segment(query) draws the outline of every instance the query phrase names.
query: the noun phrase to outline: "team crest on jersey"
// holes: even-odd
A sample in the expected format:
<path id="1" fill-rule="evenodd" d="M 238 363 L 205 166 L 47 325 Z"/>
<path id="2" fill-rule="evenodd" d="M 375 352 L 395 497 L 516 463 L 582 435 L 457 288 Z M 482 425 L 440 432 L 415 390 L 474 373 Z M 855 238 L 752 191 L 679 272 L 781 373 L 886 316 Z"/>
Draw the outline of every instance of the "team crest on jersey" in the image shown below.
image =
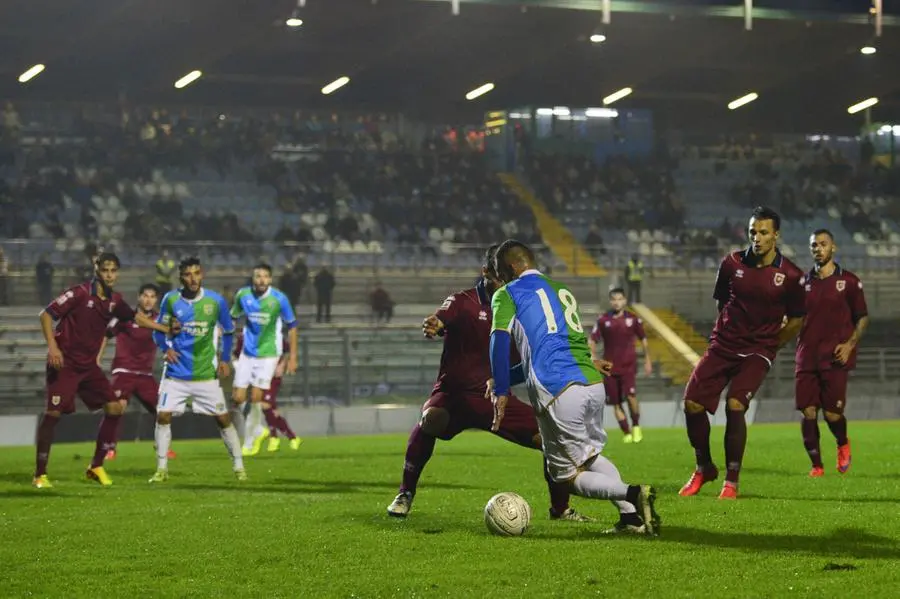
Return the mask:
<path id="1" fill-rule="evenodd" d="M 121 391 L 120 389 L 116 389 L 114 392 L 115 396 L 118 398 L 122 397 L 121 396 Z"/>
<path id="2" fill-rule="evenodd" d="M 626 327 L 631 327 L 633 323 L 633 319 L 631 318 L 626 318 L 625 323 L 626 323 Z"/>
<path id="3" fill-rule="evenodd" d="M 213 305 L 209 304 L 204 306 L 204 314 L 208 315 L 212 315 L 213 311 Z"/>
<path id="4" fill-rule="evenodd" d="M 55 406 L 56 406 L 60 405 L 61 401 L 61 396 L 57 395 L 53 395 L 51 399 L 51 404 Z"/>
<path id="5" fill-rule="evenodd" d="M 811 290 L 811 284 L 806 284 L 805 287 L 805 291 L 810 292 Z"/>
<path id="6" fill-rule="evenodd" d="M 735 273 L 735 277 L 738 278 L 743 278 L 744 274 L 744 273 L 743 269 L 738 269 Z"/>
<path id="7" fill-rule="evenodd" d="M 774 282 L 775 286 L 782 286 L 785 280 L 785 274 L 781 273 L 775 273 L 774 278 Z"/>
<path id="8" fill-rule="evenodd" d="M 89 300 L 87 304 L 88 309 L 89 308 L 93 308 L 94 304 L 93 300 Z"/>
<path id="9" fill-rule="evenodd" d="M 609 328 L 611 325 L 611 321 L 608 320 L 604 322 L 605 326 L 605 327 Z"/>
<path id="10" fill-rule="evenodd" d="M 479 320 L 484 321 L 488 320 L 487 319 L 487 315 L 486 311 L 482 310 L 481 309 L 478 316 Z"/>
<path id="11" fill-rule="evenodd" d="M 837 282 L 836 280 L 836 287 L 837 291 L 841 292 L 845 290 L 846 285 L 846 281 L 842 280 L 838 280 Z"/>
<path id="12" fill-rule="evenodd" d="M 110 302 L 109 309 L 110 313 L 114 313 L 113 312 L 116 304 L 114 303 L 116 302 Z"/>

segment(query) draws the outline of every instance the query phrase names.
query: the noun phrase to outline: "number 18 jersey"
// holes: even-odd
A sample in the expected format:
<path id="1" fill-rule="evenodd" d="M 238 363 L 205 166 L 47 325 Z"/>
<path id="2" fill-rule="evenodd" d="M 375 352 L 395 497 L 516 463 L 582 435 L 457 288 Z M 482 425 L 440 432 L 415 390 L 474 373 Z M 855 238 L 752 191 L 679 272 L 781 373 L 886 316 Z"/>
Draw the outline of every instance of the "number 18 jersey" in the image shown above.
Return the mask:
<path id="1" fill-rule="evenodd" d="M 537 397 L 542 405 L 556 397 L 571 384 L 589 385 L 602 382 L 603 377 L 593 364 L 591 353 L 581 322 L 575 297 L 567 286 L 552 280 L 535 270 L 528 270 L 517 279 L 499 289 L 492 298 L 493 330 L 504 330 L 510 333 L 518 348 L 526 373 L 526 385 L 537 392 Z"/>

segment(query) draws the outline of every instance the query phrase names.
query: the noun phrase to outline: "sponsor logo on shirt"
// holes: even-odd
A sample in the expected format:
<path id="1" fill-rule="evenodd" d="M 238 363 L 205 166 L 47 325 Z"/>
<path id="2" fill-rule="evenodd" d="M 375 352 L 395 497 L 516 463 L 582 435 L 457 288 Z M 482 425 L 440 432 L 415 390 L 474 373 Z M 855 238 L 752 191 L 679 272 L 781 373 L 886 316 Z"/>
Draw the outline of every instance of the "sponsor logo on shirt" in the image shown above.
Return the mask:
<path id="1" fill-rule="evenodd" d="M 744 270 L 742 269 L 738 269 L 735 273 L 735 277 L 738 278 L 743 278 L 744 274 Z"/>
<path id="2" fill-rule="evenodd" d="M 93 308 L 94 304 L 93 300 L 89 300 L 87 303 L 87 307 L 89 308 Z"/>
<path id="3" fill-rule="evenodd" d="M 182 332 L 195 337 L 204 337 L 208 335 L 210 331 L 210 323 L 203 321 L 190 321 L 182 325 Z"/>
<path id="4" fill-rule="evenodd" d="M 481 309 L 478 316 L 479 320 L 484 321 L 488 320 L 487 319 L 487 315 L 486 311 L 482 310 Z"/>
<path id="5" fill-rule="evenodd" d="M 264 312 L 254 312 L 247 315 L 249 321 L 262 326 L 266 326 L 270 323 L 271 319 L 271 314 Z"/>
<path id="6" fill-rule="evenodd" d="M 116 302 L 110 302 L 109 309 L 110 313 L 114 313 L 113 312 L 116 304 L 114 303 Z"/>

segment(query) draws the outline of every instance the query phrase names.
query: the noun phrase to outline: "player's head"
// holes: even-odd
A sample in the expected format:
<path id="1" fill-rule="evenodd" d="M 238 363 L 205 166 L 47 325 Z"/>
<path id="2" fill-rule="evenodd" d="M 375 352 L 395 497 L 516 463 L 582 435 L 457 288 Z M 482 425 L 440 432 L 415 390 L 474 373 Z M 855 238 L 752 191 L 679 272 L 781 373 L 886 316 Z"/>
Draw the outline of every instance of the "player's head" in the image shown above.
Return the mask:
<path id="1" fill-rule="evenodd" d="M 259 263 L 254 266 L 252 273 L 252 284 L 254 293 L 260 295 L 267 292 L 272 282 L 272 267 L 266 263 Z"/>
<path id="2" fill-rule="evenodd" d="M 611 309 L 618 313 L 622 312 L 627 306 L 627 298 L 624 289 L 620 287 L 616 287 L 609 291 L 609 300 Z"/>
<path id="3" fill-rule="evenodd" d="M 780 227 L 781 219 L 777 212 L 770 208 L 758 205 L 752 212 L 748 228 L 748 236 L 753 254 L 758 257 L 766 256 L 775 251 L 776 245 L 780 235 Z"/>
<path id="4" fill-rule="evenodd" d="M 98 255 L 94 261 L 94 266 L 95 276 L 102 284 L 110 289 L 114 287 L 117 281 L 120 265 L 120 261 L 116 254 L 109 252 L 103 252 Z"/>
<path id="5" fill-rule="evenodd" d="M 492 244 L 485 252 L 482 265 L 482 278 L 489 297 L 502 285 L 496 270 L 495 257 L 499 244 Z"/>
<path id="6" fill-rule="evenodd" d="M 200 261 L 197 257 L 191 256 L 181 260 L 179 264 L 179 277 L 184 290 L 192 294 L 199 292 L 202 285 L 203 273 Z"/>
<path id="7" fill-rule="evenodd" d="M 159 289 L 155 284 L 149 283 L 145 283 L 139 288 L 138 305 L 143 312 L 152 312 L 156 306 L 159 296 Z"/>
<path id="8" fill-rule="evenodd" d="M 827 229 L 817 229 L 810 235 L 810 251 L 817 267 L 824 266 L 833 260 L 837 247 L 835 243 L 833 234 Z"/>
<path id="9" fill-rule="evenodd" d="M 518 240 L 510 239 L 503 242 L 497 249 L 494 261 L 495 263 L 495 269 L 501 282 L 505 284 L 510 282 L 519 277 L 524 271 L 536 268 L 536 257 L 530 248 Z"/>

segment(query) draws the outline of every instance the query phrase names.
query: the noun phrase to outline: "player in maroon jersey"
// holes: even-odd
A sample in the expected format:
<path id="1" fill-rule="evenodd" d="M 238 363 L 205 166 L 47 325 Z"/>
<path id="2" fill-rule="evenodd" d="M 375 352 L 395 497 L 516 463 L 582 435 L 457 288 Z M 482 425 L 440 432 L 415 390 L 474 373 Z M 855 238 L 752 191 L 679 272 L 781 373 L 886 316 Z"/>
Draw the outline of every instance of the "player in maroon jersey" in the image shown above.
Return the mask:
<path id="1" fill-rule="evenodd" d="M 490 431 L 493 418 L 493 404 L 485 396 L 491 376 L 490 363 L 491 297 L 500 284 L 493 267 L 493 255 L 498 246 L 492 246 L 486 253 L 480 282 L 475 287 L 450 295 L 435 313 L 423 321 L 423 332 L 427 338 L 445 337 L 439 372 L 431 396 L 423 406 L 421 419 L 411 432 L 406 452 L 402 481 L 398 494 L 387 509 L 389 516 L 406 517 L 411 509 L 419 478 L 433 452 L 436 439 L 449 440 L 466 429 Z M 541 450 L 541 441 L 537 423 L 532 407 L 513 397 L 507 406 L 504 419 L 496 435 L 525 447 Z M 574 521 L 591 521 L 568 505 L 569 491 L 566 483 L 555 483 L 549 476 L 545 462 L 544 471 L 551 497 L 550 518 Z"/>
<path id="2" fill-rule="evenodd" d="M 635 341 L 640 339 L 644 354 L 644 371 L 647 376 L 652 375 L 652 362 L 647 339 L 641 319 L 635 314 L 627 310 L 627 298 L 623 288 L 615 288 L 609 291 L 610 309 L 598 318 L 589 339 L 592 355 L 596 355 L 596 345 L 601 342 L 603 347 L 603 360 L 612 363 L 612 372 L 605 377 L 604 383 L 608 404 L 612 406 L 626 443 L 640 443 L 643 437 L 639 422 L 640 410 L 636 395 L 637 358 L 635 348 Z M 629 423 L 622 405 L 627 400 L 633 428 L 629 427 Z"/>
<path id="3" fill-rule="evenodd" d="M 843 414 L 846 403 L 846 394 L 849 371 L 856 366 L 856 348 L 868 325 L 867 307 L 862 283 L 856 275 L 840 267 L 834 260 L 836 247 L 832 233 L 826 229 L 818 229 L 810 236 L 810 250 L 816 264 L 802 281 L 806 294 L 806 317 L 800 332 L 796 355 L 796 380 L 795 395 L 796 407 L 802 414 L 801 426 L 804 445 L 813 465 L 809 476 L 818 477 L 824 474 L 820 445 L 818 410 L 823 410 L 826 423 L 837 441 L 837 471 L 845 474 L 851 466 L 850 444 L 847 434 L 847 422 Z"/>
<path id="4" fill-rule="evenodd" d="M 759 207 L 753 211 L 748 228 L 750 248 L 728 254 L 719 267 L 713 296 L 717 301 L 719 313 L 706 351 L 695 367 L 684 391 L 684 410 L 688 435 L 696 457 L 696 470 L 680 491 L 681 496 L 696 495 L 704 483 L 715 481 L 718 471 L 712 460 L 709 445 L 710 425 L 707 413 L 714 414 L 719 406 L 721 392 L 727 387 L 725 449 L 727 474 L 719 499 L 736 499 L 740 471 L 747 438 L 745 410 L 762 383 L 779 349 L 796 336 L 801 326 L 805 312 L 801 270 L 777 250 L 781 217 L 771 208 Z"/>
<path id="5" fill-rule="evenodd" d="M 115 448 L 116 433 L 122 410 L 109 382 L 97 363 L 97 357 L 109 322 L 115 318 L 122 322 L 134 321 L 140 326 L 168 333 L 169 327 L 158 324 L 141 313 L 136 313 L 113 288 L 117 280 L 120 263 L 116 254 L 105 252 L 99 255 L 95 263 L 95 276 L 91 281 L 72 287 L 63 293 L 40 313 L 40 323 L 48 346 L 46 408 L 37 431 L 36 464 L 33 485 L 38 488 L 52 487 L 46 472 L 56 424 L 62 415 L 74 412 L 76 394 L 92 410 L 104 409 L 105 414 L 98 432 L 95 452 L 86 477 L 108 487 L 112 483 L 102 465 L 107 451 Z M 58 323 L 54 330 L 54 320 Z"/>
<path id="6" fill-rule="evenodd" d="M 124 411 L 130 398 L 134 395 L 147 411 L 155 417 L 158 398 L 158 384 L 153 375 L 154 363 L 156 358 L 157 348 L 150 329 L 140 327 L 134 322 L 121 322 L 114 318 L 109 324 L 98 355 L 98 362 L 101 366 L 107 343 L 110 338 L 116 338 L 116 347 L 112 367 L 112 375 L 111 383 L 114 394 L 121 404 Z M 156 308 L 160 290 L 156 285 L 147 283 L 140 287 L 137 305 L 141 314 L 155 321 L 158 315 Z M 116 459 L 116 449 L 107 451 L 106 460 Z M 175 452 L 170 449 L 167 456 L 171 459 L 177 458 Z M 121 418 L 116 433 L 116 442 L 120 436 Z"/>

